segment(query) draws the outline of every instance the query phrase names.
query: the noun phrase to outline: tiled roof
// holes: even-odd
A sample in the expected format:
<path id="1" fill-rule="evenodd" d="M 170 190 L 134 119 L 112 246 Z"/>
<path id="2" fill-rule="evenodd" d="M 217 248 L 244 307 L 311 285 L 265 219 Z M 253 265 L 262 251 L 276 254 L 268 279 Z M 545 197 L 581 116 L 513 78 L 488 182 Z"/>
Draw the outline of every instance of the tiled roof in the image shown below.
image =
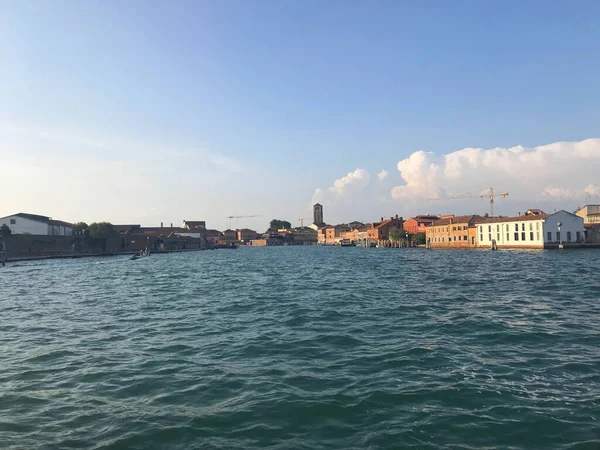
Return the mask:
<path id="1" fill-rule="evenodd" d="M 526 215 L 528 216 L 523 215 L 515 217 L 494 217 L 488 218 L 479 223 L 483 224 L 499 223 L 508 222 L 514 222 L 533 221 L 540 220 L 544 219 L 551 214 L 542 214 L 540 215 Z"/>
<path id="2" fill-rule="evenodd" d="M 184 223 L 187 225 L 191 228 L 205 228 L 206 226 L 206 222 L 204 221 L 188 221 L 184 220 Z"/>
<path id="3" fill-rule="evenodd" d="M 72 227 L 72 224 L 70 223 L 58 220 L 54 220 L 50 219 L 48 222 L 49 225 L 56 225 L 61 226 Z"/>
<path id="4" fill-rule="evenodd" d="M 486 218 L 481 216 L 475 215 L 467 215 L 463 216 L 455 216 L 437 220 L 432 223 L 431 226 L 438 226 L 456 224 L 462 224 L 466 223 L 470 224 L 482 222 Z"/>
<path id="5" fill-rule="evenodd" d="M 52 219 L 50 217 L 32 214 L 26 213 L 19 213 L 9 216 L 3 217 L 0 219 L 4 219 L 10 217 L 19 217 L 30 220 L 44 223 L 48 223 L 48 221 Z"/>

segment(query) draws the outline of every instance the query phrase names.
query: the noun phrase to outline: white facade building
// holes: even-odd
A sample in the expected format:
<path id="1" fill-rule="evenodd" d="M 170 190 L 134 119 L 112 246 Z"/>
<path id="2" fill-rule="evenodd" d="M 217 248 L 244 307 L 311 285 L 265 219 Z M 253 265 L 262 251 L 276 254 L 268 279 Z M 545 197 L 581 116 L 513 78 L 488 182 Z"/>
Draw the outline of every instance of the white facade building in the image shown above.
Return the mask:
<path id="1" fill-rule="evenodd" d="M 477 225 L 477 247 L 491 248 L 494 240 L 498 248 L 542 248 L 551 247 L 561 244 L 570 244 L 583 243 L 585 239 L 583 218 L 562 210 L 553 214 L 533 215 L 528 216 L 510 217 L 489 218 Z"/>
<path id="2" fill-rule="evenodd" d="M 13 215 L 0 218 L 0 226 L 7 225 L 13 234 L 47 235 L 60 236 L 70 236 L 72 233 L 72 224 L 65 222 L 51 219 L 50 217 L 24 213 L 20 213 Z"/>

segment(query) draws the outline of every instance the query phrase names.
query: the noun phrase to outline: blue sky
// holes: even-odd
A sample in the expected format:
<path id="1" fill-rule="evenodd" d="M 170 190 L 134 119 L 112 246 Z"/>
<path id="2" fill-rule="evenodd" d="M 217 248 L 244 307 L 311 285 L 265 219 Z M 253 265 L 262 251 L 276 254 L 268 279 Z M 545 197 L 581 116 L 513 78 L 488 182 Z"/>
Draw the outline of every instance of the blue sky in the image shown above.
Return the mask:
<path id="1" fill-rule="evenodd" d="M 206 218 L 210 225 L 221 229 L 228 214 L 259 214 L 263 217 L 240 225 L 263 227 L 273 216 L 292 220 L 308 216 L 315 188 L 326 189 L 359 167 L 369 173 L 369 182 L 360 185 L 361 190 L 323 197 L 332 222 L 357 218 L 365 220 L 395 213 L 408 215 L 424 208 L 389 193 L 408 182 L 395 165 L 421 149 L 440 157 L 465 148 L 530 148 L 563 141 L 575 142 L 599 137 L 600 63 L 600 4 L 596 2 L 429 2 L 277 1 L 79 2 L 4 2 L 0 18 L 0 151 L 13 176 L 24 172 L 29 183 L 0 207 L 0 215 L 26 210 L 68 220 L 154 223 Z M 534 203 L 545 189 L 562 189 L 582 198 L 577 192 L 598 181 L 574 176 L 562 187 L 560 174 L 539 189 L 521 187 L 520 199 Z M 471 193 L 486 188 L 485 178 L 459 187 Z M 376 175 L 384 168 L 390 174 L 380 183 Z M 456 194 L 451 184 L 437 187 Z M 595 158 L 584 165 L 599 168 Z M 466 207 L 449 203 L 444 209 Z"/>

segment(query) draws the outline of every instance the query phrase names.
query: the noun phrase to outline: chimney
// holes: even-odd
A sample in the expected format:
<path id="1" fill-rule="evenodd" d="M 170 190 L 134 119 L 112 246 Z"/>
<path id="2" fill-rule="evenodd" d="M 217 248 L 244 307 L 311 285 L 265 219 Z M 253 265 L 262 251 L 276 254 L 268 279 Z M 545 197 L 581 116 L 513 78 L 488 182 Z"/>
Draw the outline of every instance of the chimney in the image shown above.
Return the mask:
<path id="1" fill-rule="evenodd" d="M 395 218 L 398 219 L 398 214 L 396 214 Z"/>
<path id="2" fill-rule="evenodd" d="M 383 222 L 384 218 L 382 216 L 380 221 Z"/>
<path id="3" fill-rule="evenodd" d="M 163 228 L 163 222 L 161 222 L 160 227 Z"/>
<path id="4" fill-rule="evenodd" d="M 390 220 L 393 220 L 394 219 L 393 215 L 391 218 L 390 216 Z"/>
<path id="5" fill-rule="evenodd" d="M 486 217 L 484 218 L 487 218 L 489 217 L 489 214 L 487 213 L 486 212 L 484 216 Z"/>
<path id="6" fill-rule="evenodd" d="M 521 212 L 518 212 L 518 217 L 522 216 L 521 215 Z"/>
<path id="7" fill-rule="evenodd" d="M 173 228 L 173 223 L 172 224 L 171 222 L 170 227 Z"/>

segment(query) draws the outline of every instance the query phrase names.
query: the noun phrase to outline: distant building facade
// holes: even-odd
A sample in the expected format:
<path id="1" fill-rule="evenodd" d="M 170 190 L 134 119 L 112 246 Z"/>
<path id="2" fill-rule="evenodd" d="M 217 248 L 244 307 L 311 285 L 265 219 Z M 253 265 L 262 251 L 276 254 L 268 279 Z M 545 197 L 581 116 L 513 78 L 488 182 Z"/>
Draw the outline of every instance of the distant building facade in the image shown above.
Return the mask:
<path id="1" fill-rule="evenodd" d="M 321 204 L 317 203 L 313 205 L 313 224 L 319 226 L 323 225 L 324 224 L 323 217 L 323 207 Z"/>
<path id="2" fill-rule="evenodd" d="M 432 248 L 475 248 L 477 245 L 476 228 L 476 224 L 484 220 L 485 217 L 475 215 L 457 216 L 451 215 L 435 221 L 426 228 L 426 244 Z"/>
<path id="3" fill-rule="evenodd" d="M 0 218 L 0 226 L 7 225 L 13 234 L 27 234 L 34 235 L 57 236 L 72 236 L 72 224 L 64 221 L 56 220 L 46 216 L 26 213 L 19 213 L 13 215 Z"/>
<path id="4" fill-rule="evenodd" d="M 528 215 L 513 217 L 501 217 L 487 218 L 477 225 L 477 239 L 479 247 L 491 247 L 493 243 L 499 248 L 543 248 L 554 247 L 561 243 L 565 245 L 572 244 L 581 244 L 585 242 L 585 233 L 584 222 L 582 218 L 563 210 L 552 214 Z"/>
<path id="5" fill-rule="evenodd" d="M 429 227 L 435 220 L 439 220 L 441 218 L 439 216 L 429 215 L 420 215 L 407 219 L 404 223 L 404 229 L 407 233 L 412 234 L 425 233 L 428 225 Z"/>
<path id="6" fill-rule="evenodd" d="M 404 221 L 403 218 L 397 215 L 394 217 L 390 217 L 390 219 L 385 219 L 381 216 L 381 221 L 372 224 L 367 231 L 367 236 L 370 241 L 387 240 L 389 239 L 389 232 L 394 228 L 399 230 L 403 230 Z"/>
<path id="7" fill-rule="evenodd" d="M 241 229 L 237 230 L 237 240 L 240 241 L 245 241 L 243 242 L 259 239 L 259 234 L 255 231 L 250 229 L 244 228 L 245 229 Z"/>
<path id="8" fill-rule="evenodd" d="M 587 205 L 575 212 L 575 214 L 583 219 L 585 224 L 600 224 L 600 205 Z"/>

